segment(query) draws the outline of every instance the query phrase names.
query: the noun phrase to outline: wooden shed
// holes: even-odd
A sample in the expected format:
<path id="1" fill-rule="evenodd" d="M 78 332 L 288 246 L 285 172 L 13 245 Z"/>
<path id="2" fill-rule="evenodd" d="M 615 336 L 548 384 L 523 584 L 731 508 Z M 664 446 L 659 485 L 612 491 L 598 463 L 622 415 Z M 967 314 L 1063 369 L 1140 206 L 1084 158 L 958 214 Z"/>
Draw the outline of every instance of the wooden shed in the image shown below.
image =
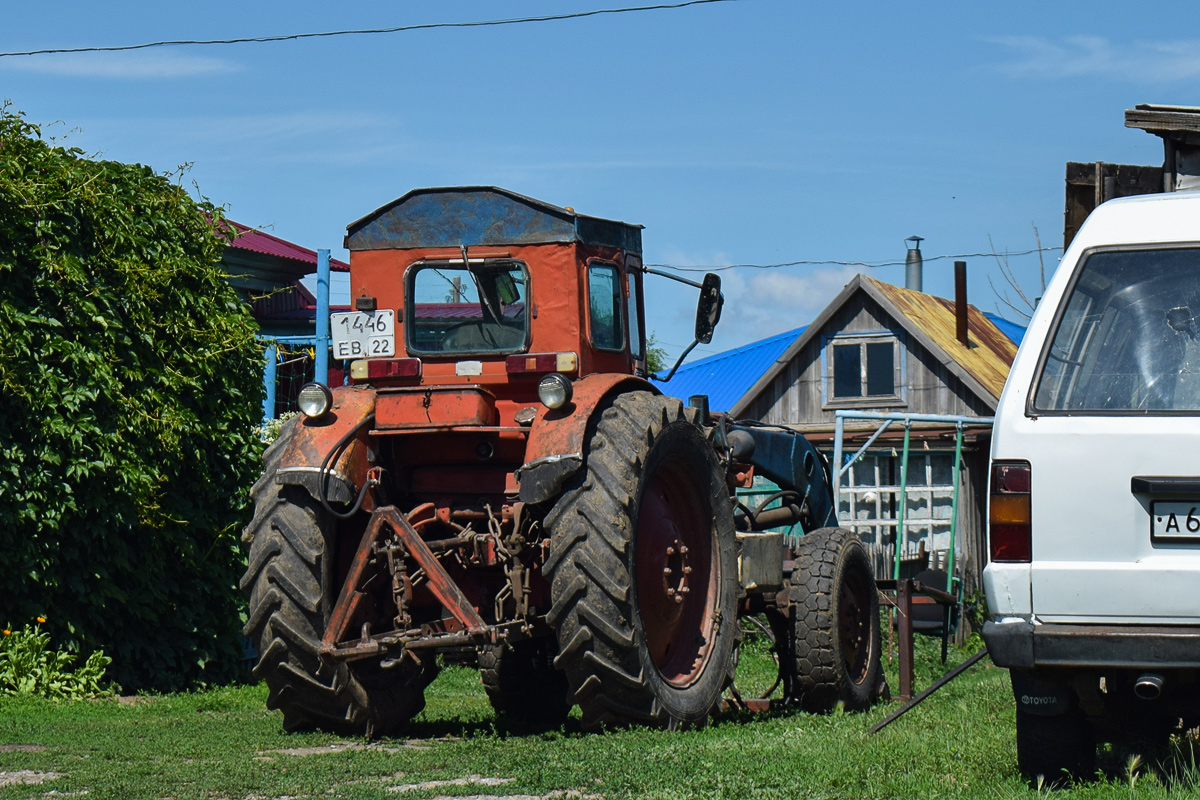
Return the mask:
<path id="1" fill-rule="evenodd" d="M 730 409 L 731 415 L 798 429 L 824 452 L 832 453 L 837 410 L 989 417 L 993 414 L 1017 348 L 1013 341 L 977 308 L 857 275 L 775 361 Z M 928 553 L 932 567 L 945 562 L 951 520 L 955 423 L 912 423 L 905 528 L 900 544 L 904 559 Z M 893 424 L 843 477 L 839 500 L 840 522 L 858 532 L 871 550 L 878 577 L 891 577 L 898 515 L 902 424 Z M 971 425 L 965 431 L 954 561 L 968 593 L 977 589 L 986 557 L 985 519 L 990 425 Z M 846 421 L 844 449 L 851 454 L 880 426 L 878 422 Z M 966 344 L 957 338 L 959 316 L 966 316 Z"/>

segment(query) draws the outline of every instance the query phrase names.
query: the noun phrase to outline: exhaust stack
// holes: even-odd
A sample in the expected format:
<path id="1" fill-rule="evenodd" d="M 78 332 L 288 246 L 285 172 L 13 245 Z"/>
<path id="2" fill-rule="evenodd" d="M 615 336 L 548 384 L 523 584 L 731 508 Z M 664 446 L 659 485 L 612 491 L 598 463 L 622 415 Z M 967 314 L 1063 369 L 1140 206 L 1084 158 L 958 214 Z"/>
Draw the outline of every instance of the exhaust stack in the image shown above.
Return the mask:
<path id="1" fill-rule="evenodd" d="M 920 249 L 920 243 L 924 238 L 915 235 L 909 237 L 904 241 L 913 243 L 906 253 L 905 265 L 906 269 L 905 288 L 915 291 L 922 291 L 923 261 Z"/>
<path id="2" fill-rule="evenodd" d="M 965 347 L 969 346 L 966 261 L 954 261 L 956 336 L 959 342 Z"/>

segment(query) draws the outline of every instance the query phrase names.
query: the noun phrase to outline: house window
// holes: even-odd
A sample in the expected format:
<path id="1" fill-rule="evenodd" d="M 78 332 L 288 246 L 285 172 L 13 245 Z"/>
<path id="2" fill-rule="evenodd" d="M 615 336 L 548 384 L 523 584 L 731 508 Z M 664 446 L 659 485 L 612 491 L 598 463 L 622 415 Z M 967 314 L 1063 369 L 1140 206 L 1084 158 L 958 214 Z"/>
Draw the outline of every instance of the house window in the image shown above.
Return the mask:
<path id="1" fill-rule="evenodd" d="M 827 350 L 828 400 L 835 403 L 874 400 L 899 399 L 900 372 L 899 343 L 895 337 L 889 336 L 839 338 L 831 341 Z"/>

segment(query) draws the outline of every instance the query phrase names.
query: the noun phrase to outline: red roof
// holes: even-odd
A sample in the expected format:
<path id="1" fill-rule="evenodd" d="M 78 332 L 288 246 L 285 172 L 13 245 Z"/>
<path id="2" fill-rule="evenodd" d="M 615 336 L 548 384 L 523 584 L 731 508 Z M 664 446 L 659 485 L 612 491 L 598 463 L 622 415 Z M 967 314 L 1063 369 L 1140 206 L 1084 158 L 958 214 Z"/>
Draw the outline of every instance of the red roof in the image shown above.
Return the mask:
<path id="1" fill-rule="evenodd" d="M 416 320 L 434 319 L 483 319 L 483 308 L 478 303 L 416 303 L 414 311 Z M 520 315 L 524 308 L 524 303 L 515 303 L 503 308 L 503 316 L 512 318 Z"/>
<path id="2" fill-rule="evenodd" d="M 231 242 L 229 246 L 233 248 L 247 250 L 259 253 L 297 260 L 315 266 L 317 262 L 317 255 L 315 251 L 292 243 L 267 233 L 227 219 L 226 221 L 237 231 L 237 235 Z M 332 271 L 349 272 L 348 264 L 331 258 L 331 267 Z"/>

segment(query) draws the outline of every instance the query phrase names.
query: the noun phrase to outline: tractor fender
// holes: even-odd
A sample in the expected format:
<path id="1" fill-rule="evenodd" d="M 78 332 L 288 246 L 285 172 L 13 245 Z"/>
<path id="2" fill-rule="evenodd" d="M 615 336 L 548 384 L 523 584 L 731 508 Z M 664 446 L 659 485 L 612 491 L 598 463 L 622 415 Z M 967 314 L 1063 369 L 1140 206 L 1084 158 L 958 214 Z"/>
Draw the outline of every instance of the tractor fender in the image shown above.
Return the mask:
<path id="1" fill-rule="evenodd" d="M 589 423 L 607 397 L 630 391 L 647 391 L 657 395 L 662 393 L 646 380 L 635 376 L 605 373 L 589 375 L 573 383 L 572 400 L 560 409 L 542 409 L 531 426 L 526 451 L 526 463 L 516 471 L 520 500 L 526 503 L 542 503 L 557 495 L 562 485 L 583 463 L 585 438 Z"/>
<path id="2" fill-rule="evenodd" d="M 325 499 L 330 502 L 354 502 L 370 468 L 368 435 L 375 408 L 375 393 L 373 389 L 354 387 L 338 387 L 333 389 L 333 405 L 330 411 L 316 419 L 301 415 L 299 422 L 293 426 L 276 477 L 277 483 L 303 486 L 315 500 L 320 500 L 320 487 L 325 484 Z M 322 479 L 321 465 L 345 437 L 352 437 L 335 461 L 327 466 L 328 476 Z"/>

